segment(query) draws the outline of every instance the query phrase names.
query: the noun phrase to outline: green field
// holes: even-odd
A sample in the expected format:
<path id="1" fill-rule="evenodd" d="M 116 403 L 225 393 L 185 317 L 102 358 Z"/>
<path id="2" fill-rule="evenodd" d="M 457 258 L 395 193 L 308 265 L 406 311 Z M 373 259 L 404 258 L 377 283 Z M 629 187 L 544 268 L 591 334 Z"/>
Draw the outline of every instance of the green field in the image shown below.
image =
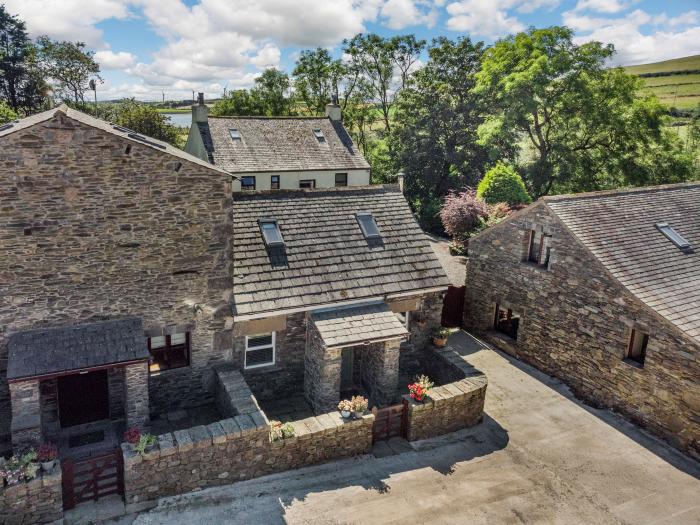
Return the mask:
<path id="1" fill-rule="evenodd" d="M 643 79 L 646 89 L 655 94 L 667 106 L 685 110 L 697 107 L 700 102 L 700 54 L 666 61 L 625 67 L 626 72 L 638 75 L 644 75 Z"/>

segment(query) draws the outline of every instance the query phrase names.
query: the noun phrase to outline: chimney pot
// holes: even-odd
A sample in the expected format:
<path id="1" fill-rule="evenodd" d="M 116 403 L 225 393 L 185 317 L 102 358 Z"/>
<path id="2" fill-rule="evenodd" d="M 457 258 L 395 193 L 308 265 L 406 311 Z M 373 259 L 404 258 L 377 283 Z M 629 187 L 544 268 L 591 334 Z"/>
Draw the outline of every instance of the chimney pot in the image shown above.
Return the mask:
<path id="1" fill-rule="evenodd" d="M 204 105 L 204 93 L 200 92 L 198 94 L 198 104 L 201 105 L 199 106 Z"/>

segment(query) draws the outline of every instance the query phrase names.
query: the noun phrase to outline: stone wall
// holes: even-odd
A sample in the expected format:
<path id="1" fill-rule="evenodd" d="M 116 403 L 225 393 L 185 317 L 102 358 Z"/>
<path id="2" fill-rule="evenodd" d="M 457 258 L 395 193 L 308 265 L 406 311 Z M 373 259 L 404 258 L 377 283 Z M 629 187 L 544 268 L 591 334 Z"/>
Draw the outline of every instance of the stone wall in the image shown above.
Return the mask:
<path id="1" fill-rule="evenodd" d="M 408 406 L 407 440 L 413 441 L 437 436 L 475 425 L 482 421 L 487 383 L 486 376 L 467 363 L 454 351 L 443 348 L 432 352 L 426 363 L 426 372 L 431 378 L 443 384 L 430 390 L 429 397 L 423 402 L 417 402 L 405 394 L 404 399 Z"/>
<path id="2" fill-rule="evenodd" d="M 693 455 L 700 456 L 700 358 L 700 348 L 667 321 L 653 313 L 606 273 L 604 269 L 560 223 L 542 203 L 470 240 L 466 287 L 465 322 L 467 327 L 513 355 L 566 382 L 577 396 L 597 406 L 610 408 L 667 439 L 676 446 Z M 550 269 L 524 262 L 529 231 L 535 229 L 551 235 Z M 521 315 L 516 341 L 492 333 L 496 304 L 509 308 Z M 640 367 L 624 359 L 633 327 L 650 334 L 644 366 Z"/>
<path id="3" fill-rule="evenodd" d="M 228 268 L 230 177 L 206 167 L 86 125 L 58 112 L 54 118 L 0 138 L 0 255 L 0 395 L 0 442 L 7 442 L 10 430 L 9 390 L 5 378 L 7 362 L 6 335 L 12 331 L 86 321 L 133 316 L 141 317 L 147 330 L 164 332 L 175 326 L 194 326 L 191 366 L 150 376 L 151 396 L 154 411 L 165 411 L 210 394 L 206 376 L 212 364 L 223 361 L 224 350 L 230 350 L 224 319 L 227 313 L 225 295 L 231 286 Z"/>
<path id="4" fill-rule="evenodd" d="M 307 327 L 307 332 L 305 358 L 304 392 L 305 396 L 315 413 L 323 413 L 336 409 L 340 396 L 341 348 L 326 348 L 322 338 L 314 323 L 308 322 Z"/>
<path id="5" fill-rule="evenodd" d="M 360 384 L 367 390 L 371 405 L 385 406 L 391 404 L 395 397 L 398 385 L 399 373 L 399 354 L 400 340 L 394 340 L 355 347 L 355 365 L 359 364 Z"/>
<path id="6" fill-rule="evenodd" d="M 422 357 L 421 353 L 427 347 L 431 345 L 432 331 L 437 327 L 441 326 L 441 321 L 444 293 L 440 292 L 433 292 L 422 296 L 419 301 L 418 309 L 410 313 L 410 317 L 409 328 L 410 336 L 408 340 L 401 343 L 401 358 L 402 364 L 412 362 L 409 366 L 417 366 L 419 361 Z"/>
<path id="7" fill-rule="evenodd" d="M 13 448 L 18 447 L 31 447 L 41 440 L 41 430 L 40 389 L 38 380 L 29 380 L 9 384 L 12 414 L 11 425 L 12 444 Z"/>
<path id="8" fill-rule="evenodd" d="M 248 415 L 252 416 L 258 411 L 262 418 L 266 418 L 259 405 L 255 396 L 239 371 L 229 368 L 220 368 L 216 370 L 217 385 L 216 394 L 216 402 L 219 413 L 226 417 L 234 417 L 238 415 Z"/>
<path id="9" fill-rule="evenodd" d="M 61 468 L 57 466 L 49 473 L 40 473 L 38 477 L 29 482 L 3 488 L 0 482 L 0 522 L 4 525 L 25 525 L 42 523 L 53 523 L 63 518 L 62 486 Z"/>
<path id="10" fill-rule="evenodd" d="M 367 453 L 371 450 L 373 415 L 368 415 L 357 421 L 344 421 L 336 412 L 293 422 L 296 437 L 271 442 L 269 424 L 254 420 L 250 415 L 241 415 L 210 424 L 159 436 L 157 447 L 143 456 L 133 453 L 126 444 L 122 445 L 124 458 L 126 512 L 131 512 L 153 506 L 158 498 L 257 477 L 294 468 Z"/>

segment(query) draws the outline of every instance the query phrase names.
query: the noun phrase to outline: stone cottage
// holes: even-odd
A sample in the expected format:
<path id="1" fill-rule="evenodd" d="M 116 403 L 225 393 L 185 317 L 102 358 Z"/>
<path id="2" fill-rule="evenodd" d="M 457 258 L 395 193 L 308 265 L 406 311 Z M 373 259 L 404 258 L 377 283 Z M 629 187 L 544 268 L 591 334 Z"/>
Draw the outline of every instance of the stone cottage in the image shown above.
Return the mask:
<path id="1" fill-rule="evenodd" d="M 545 197 L 470 240 L 466 285 L 465 326 L 483 335 L 503 350 L 567 382 L 575 394 L 597 406 L 608 407 L 665 438 L 691 455 L 700 455 L 700 186 L 699 182 L 637 189 Z"/>
<path id="2" fill-rule="evenodd" d="M 143 425 L 152 413 L 204 399 L 209 395 L 205 387 L 213 364 L 224 360 L 224 342 L 215 335 L 225 329 L 226 297 L 230 290 L 230 232 L 231 176 L 222 170 L 166 144 L 62 106 L 0 127 L 0 370 L 0 449 L 37 439 L 58 440 L 58 434 L 96 421 L 116 420 Z"/>
<path id="3" fill-rule="evenodd" d="M 395 186 L 362 187 L 233 194 L 233 326 L 232 359 L 242 370 L 248 384 L 259 399 L 282 397 L 302 390 L 316 412 L 333 411 L 343 392 L 352 392 L 363 386 L 374 403 L 381 405 L 391 402 L 397 393 L 400 351 L 407 353 L 423 347 L 428 329 L 440 322 L 443 294 L 449 284 L 445 272 L 415 220 L 401 191 Z"/>
<path id="4" fill-rule="evenodd" d="M 232 193 L 230 172 L 163 143 L 62 106 L 0 128 L 0 388 L 0 450 L 51 439 L 60 445 L 97 433 L 111 443 L 118 443 L 126 425 L 148 426 L 161 416 L 215 401 L 218 369 L 239 368 L 260 400 L 303 392 L 316 412 L 334 409 L 341 392 L 363 389 L 376 405 L 391 402 L 397 391 L 399 355 L 408 355 L 424 343 L 428 330 L 439 321 L 443 293 L 449 282 L 397 186 L 376 186 Z"/>
<path id="5" fill-rule="evenodd" d="M 370 166 L 353 142 L 342 123 L 341 110 L 337 103 L 331 103 L 326 106 L 326 117 L 210 117 L 201 92 L 198 104 L 192 107 L 192 122 L 185 151 L 237 176 L 233 183 L 233 191 L 242 191 L 355 186 L 368 185 L 370 181 Z"/>

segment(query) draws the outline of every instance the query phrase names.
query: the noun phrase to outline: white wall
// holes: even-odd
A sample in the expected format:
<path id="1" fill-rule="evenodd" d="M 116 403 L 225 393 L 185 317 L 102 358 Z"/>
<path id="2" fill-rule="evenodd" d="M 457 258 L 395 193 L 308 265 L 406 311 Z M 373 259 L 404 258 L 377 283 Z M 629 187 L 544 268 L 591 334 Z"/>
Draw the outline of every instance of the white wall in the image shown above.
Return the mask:
<path id="1" fill-rule="evenodd" d="M 270 190 L 271 176 L 275 175 L 280 177 L 280 189 L 299 189 L 299 180 L 305 180 L 314 179 L 316 182 L 316 188 L 322 188 L 335 187 L 335 173 L 347 173 L 347 178 L 348 186 L 355 186 L 368 185 L 370 182 L 370 171 L 368 170 L 347 170 L 325 171 L 283 172 L 273 172 L 249 174 L 236 174 L 237 177 L 250 176 L 254 176 L 256 184 L 255 190 Z M 233 180 L 233 191 L 241 191 L 241 185 L 239 181 Z"/>

